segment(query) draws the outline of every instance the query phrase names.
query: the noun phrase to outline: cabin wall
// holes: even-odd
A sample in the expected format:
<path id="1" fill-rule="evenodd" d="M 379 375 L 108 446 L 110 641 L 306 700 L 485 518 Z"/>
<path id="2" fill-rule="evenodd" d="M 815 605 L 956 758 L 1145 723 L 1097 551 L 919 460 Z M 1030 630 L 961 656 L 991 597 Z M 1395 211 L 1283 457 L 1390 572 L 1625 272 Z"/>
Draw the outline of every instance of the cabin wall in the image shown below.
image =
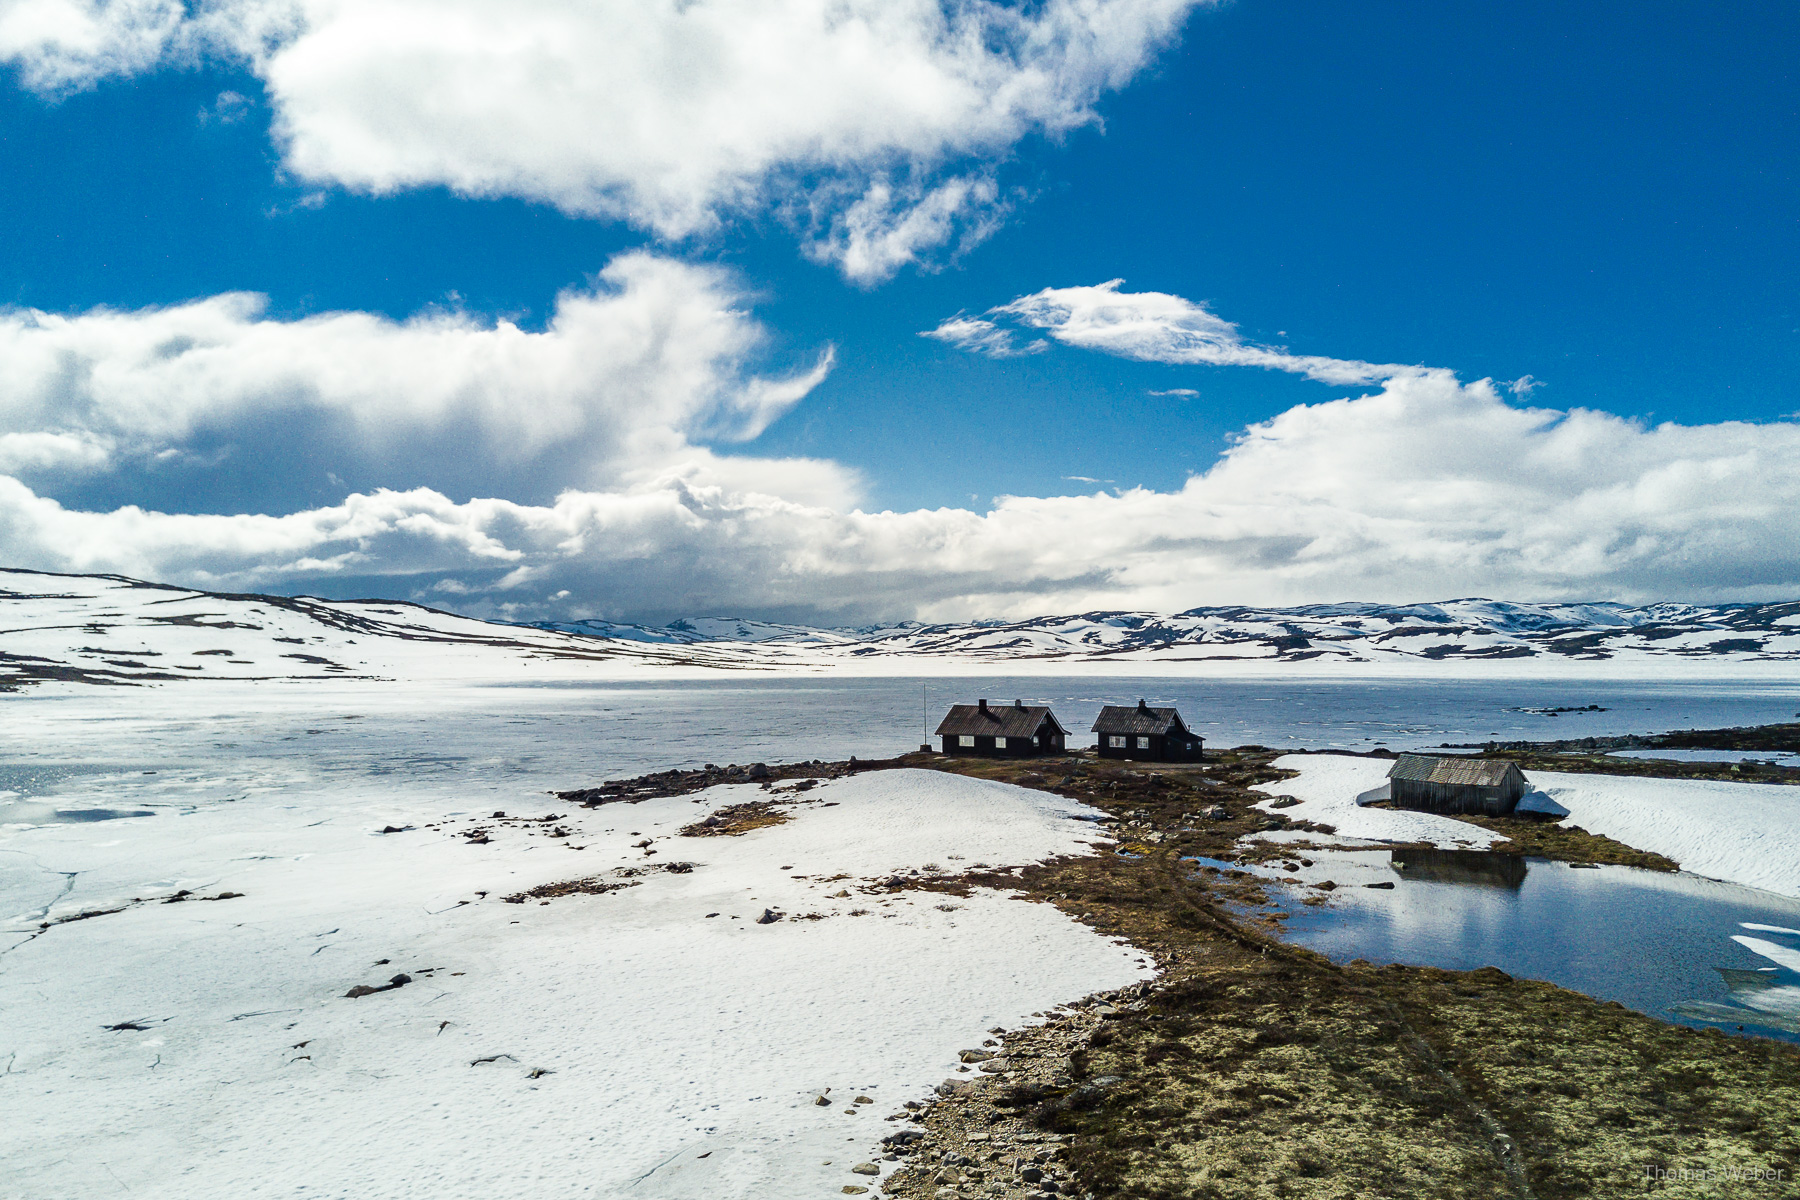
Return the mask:
<path id="1" fill-rule="evenodd" d="M 1470 785 L 1440 784 L 1400 779 L 1390 780 L 1391 801 L 1398 807 L 1444 814 L 1475 813 L 1502 817 L 1512 813 L 1522 795 L 1522 777 L 1514 776 L 1501 787 L 1479 787 Z"/>
<path id="2" fill-rule="evenodd" d="M 1059 754 L 1063 752 L 1062 736 L 1052 733 L 1035 739 L 1008 737 L 1006 748 L 996 748 L 994 735 L 975 735 L 975 746 L 960 746 L 956 735 L 940 735 L 943 747 L 942 753 L 948 756 L 1002 757 L 1017 758 L 1034 757 L 1045 754 Z"/>
<path id="3" fill-rule="evenodd" d="M 1110 737 L 1115 735 L 1102 732 L 1097 735 L 1096 753 L 1102 758 L 1135 761 L 1177 762 L 1198 761 L 1202 758 L 1203 740 L 1196 736 L 1192 739 L 1195 744 L 1191 752 L 1187 747 L 1188 737 L 1149 735 L 1149 748 L 1140 748 L 1135 744 L 1142 735 L 1125 735 L 1129 744 L 1121 749 L 1108 745 Z"/>

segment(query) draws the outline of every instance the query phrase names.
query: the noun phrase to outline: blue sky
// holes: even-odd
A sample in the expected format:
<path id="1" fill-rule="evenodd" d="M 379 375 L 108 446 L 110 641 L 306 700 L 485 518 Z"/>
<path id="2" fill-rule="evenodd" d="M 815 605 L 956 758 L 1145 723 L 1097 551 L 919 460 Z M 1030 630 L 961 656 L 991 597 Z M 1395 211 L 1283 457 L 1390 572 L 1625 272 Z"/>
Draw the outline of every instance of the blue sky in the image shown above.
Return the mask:
<path id="1" fill-rule="evenodd" d="M 1066 81 L 980 136 L 851 108 L 811 127 L 818 94 L 785 96 L 754 71 L 691 85 L 795 133 L 770 150 L 759 127 L 684 140 L 607 158 L 687 84 L 625 78 L 611 107 L 465 87 L 465 123 L 410 121 L 417 58 L 340 46 L 327 4 L 13 2 L 0 30 L 10 67 L 0 107 L 0 291 L 16 326 L 0 354 L 0 434 L 15 439 L 0 554 L 22 565 L 131 571 L 208 585 L 405 596 L 489 614 L 663 618 L 698 607 L 815 618 L 1019 614 L 1077 607 L 1422 597 L 1448 590 L 1524 598 L 1749 599 L 1800 592 L 1800 552 L 1784 525 L 1800 374 L 1800 94 L 1792 65 L 1800 21 L 1791 5 L 1454 5 L 1113 0 L 1095 6 L 1141 34 L 1085 53 L 1025 49 L 977 71 L 987 104 L 1034 68 Z M 641 364 L 567 401 L 588 415 L 508 432 L 440 395 L 369 419 L 383 399 L 331 393 L 332 339 L 300 339 L 273 368 L 241 347 L 323 313 L 548 330 L 559 295 L 634 253 L 676 273 L 731 347 L 699 363 Z M 1116 280 L 1235 324 L 1230 345 L 1434 371 L 1349 385 L 1169 349 L 1058 325 L 1040 352 L 997 359 L 922 333 L 1044 291 Z M 265 294 L 267 306 L 223 336 L 243 362 L 172 381 L 131 345 L 152 318 L 94 326 L 92 312 L 164 313 L 234 291 Z M 904 180 L 989 188 L 935 237 L 915 238 L 873 269 L 842 248 L 859 194 Z M 766 24 L 774 58 L 816 36 L 790 6 L 708 1 L 724 20 Z M 932 61 L 933 12 L 966 18 L 973 6 L 918 2 L 887 53 Z M 575 33 L 605 38 L 661 20 L 600 3 Z M 475 22 L 558 21 L 557 6 L 461 3 Z M 529 408 L 544 387 L 489 368 L 487 405 Z M 1367 499 L 1419 481 L 1383 459 L 1431 462 L 1436 484 L 1387 509 Z M 592 416 L 645 390 L 672 408 L 657 423 Z M 373 98 L 372 136 L 331 105 L 346 83 Z M 681 487 L 708 492 L 703 538 L 680 532 Z M 344 516 L 349 499 L 419 490 L 427 499 Z M 98 382 L 68 393 L 51 363 L 73 353 Z M 737 393 L 773 379 L 788 389 L 745 418 Z M 557 508 L 571 492 L 604 497 L 604 519 Z M 1518 470 L 1445 462 L 1480 445 Z M 1067 4 L 1046 4 L 1018 18 L 1052 25 Z M 1533 469 L 1547 481 L 1523 499 L 1507 494 Z M 179 346 L 209 349 L 208 334 L 182 325 Z M 469 508 L 484 499 L 523 507 L 503 517 Z M 421 15 L 407 0 L 383 0 L 397 20 Z M 1050 327 L 1011 323 L 1019 347 Z M 565 116 L 573 134 L 532 141 Z M 47 332 L 44 315 L 90 324 Z"/>

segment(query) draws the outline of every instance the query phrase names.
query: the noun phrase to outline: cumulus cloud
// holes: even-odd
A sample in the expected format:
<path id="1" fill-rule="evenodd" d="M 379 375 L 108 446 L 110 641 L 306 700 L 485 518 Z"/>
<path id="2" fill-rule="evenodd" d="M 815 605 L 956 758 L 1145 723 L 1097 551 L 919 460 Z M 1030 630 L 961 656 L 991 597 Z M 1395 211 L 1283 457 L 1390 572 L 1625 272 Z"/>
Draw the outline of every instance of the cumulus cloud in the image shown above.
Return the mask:
<path id="1" fill-rule="evenodd" d="M 0 311 L 0 470 L 93 470 L 234 445 L 271 461 L 322 460 L 322 470 L 380 475 L 401 465 L 418 481 L 466 490 L 471 481 L 505 489 L 608 485 L 687 462 L 746 484 L 758 460 L 732 461 L 697 447 L 753 439 L 819 382 L 830 369 L 831 351 L 786 375 L 757 373 L 768 339 L 730 273 L 639 252 L 617 257 L 588 288 L 565 290 L 541 333 L 456 312 L 431 312 L 400 322 L 364 312 L 337 312 L 291 320 L 270 318 L 262 296 L 229 293 L 171 307 L 61 315 L 32 310 Z M 784 479 L 809 478 L 822 496 L 843 503 L 855 492 L 851 474 L 826 464 L 787 464 Z"/>
<path id="2" fill-rule="evenodd" d="M 706 232 L 725 217 L 771 205 L 807 211 L 811 254 L 837 262 L 853 280 L 876 281 L 935 247 L 980 240 L 1005 211 L 990 168 L 1033 134 L 1055 138 L 1095 120 L 1095 102 L 1133 79 L 1203 0 L 1046 0 L 1009 6 L 985 0 L 524 0 L 107 0 L 9 0 L 0 16 L 0 60 L 15 63 L 27 85 L 51 94 L 209 54 L 245 61 L 263 80 L 288 170 L 302 180 L 377 194 L 439 184 L 471 196 L 512 196 L 547 202 L 570 213 L 621 219 L 671 238 Z"/>
<path id="3" fill-rule="evenodd" d="M 1402 600 L 1484 592 L 1513 598 L 1750 599 L 1790 596 L 1800 589 L 1800 424 L 1645 425 L 1599 412 L 1512 407 L 1487 380 L 1463 385 L 1445 371 L 1393 377 L 1371 395 L 1297 407 L 1249 428 L 1211 469 L 1169 493 L 1140 488 L 1082 496 L 1002 498 L 988 513 L 949 509 L 870 513 L 673 473 L 605 491 L 571 489 L 543 506 L 483 498 L 460 504 L 427 489 L 354 495 L 339 504 L 283 516 L 191 516 L 130 509 L 73 512 L 11 480 L 0 480 L 0 544 L 9 563 L 61 570 L 106 570 L 219 587 L 300 587 L 335 574 L 385 574 L 426 600 L 453 591 L 460 609 L 514 616 L 664 617 L 699 611 L 777 611 L 829 620 L 1018 616 L 1099 608 L 1179 609 L 1202 603 L 1284 603 L 1347 598 Z"/>
<path id="4" fill-rule="evenodd" d="M 985 316 L 999 318 L 998 322 L 958 315 L 926 334 L 979 353 L 993 354 L 988 345 L 1010 346 L 1013 327 L 1042 331 L 1061 344 L 1140 361 L 1178 364 L 1251 366 L 1288 372 L 1333 385 L 1369 384 L 1422 373 L 1422 367 L 1290 354 L 1284 349 L 1257 345 L 1243 340 L 1236 325 L 1214 314 L 1204 305 L 1170 294 L 1155 292 L 1121 293 L 1122 279 L 1096 285 L 1045 289 L 989 310 Z M 979 325 L 986 341 L 958 342 L 957 331 Z"/>

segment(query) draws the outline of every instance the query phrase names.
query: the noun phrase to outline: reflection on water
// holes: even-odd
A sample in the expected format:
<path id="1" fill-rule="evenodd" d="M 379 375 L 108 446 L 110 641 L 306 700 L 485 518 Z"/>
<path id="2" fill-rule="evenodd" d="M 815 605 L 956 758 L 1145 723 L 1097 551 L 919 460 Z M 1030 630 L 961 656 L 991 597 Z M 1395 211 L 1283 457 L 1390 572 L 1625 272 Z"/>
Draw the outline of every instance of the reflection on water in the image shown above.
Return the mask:
<path id="1" fill-rule="evenodd" d="M 1405 879 L 1423 881 L 1479 885 L 1518 889 L 1529 874 L 1525 856 L 1485 851 L 1446 849 L 1411 849 L 1390 852 L 1390 867 Z"/>
<path id="2" fill-rule="evenodd" d="M 1467 851 L 1309 851 L 1313 865 L 1298 873 L 1298 883 L 1335 882 L 1331 903 L 1323 906 L 1291 905 L 1286 927 L 1290 939 L 1339 961 L 1402 962 L 1461 970 L 1491 965 L 1516 976 L 1541 979 L 1680 1024 L 1717 1025 L 1800 1043 L 1800 900 L 1689 875 L 1610 866 L 1583 868 L 1545 860 Z"/>

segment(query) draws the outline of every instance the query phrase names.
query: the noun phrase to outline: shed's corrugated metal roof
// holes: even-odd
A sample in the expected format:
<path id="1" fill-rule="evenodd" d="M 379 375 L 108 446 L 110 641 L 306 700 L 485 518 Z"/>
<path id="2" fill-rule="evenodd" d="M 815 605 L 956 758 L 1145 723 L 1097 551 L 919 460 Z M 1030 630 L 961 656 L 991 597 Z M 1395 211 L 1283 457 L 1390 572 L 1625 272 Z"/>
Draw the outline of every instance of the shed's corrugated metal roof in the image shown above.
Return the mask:
<path id="1" fill-rule="evenodd" d="M 976 705 L 953 705 L 937 728 L 936 735 L 960 736 L 965 735 L 1035 738 L 1046 721 L 1057 732 L 1068 734 L 1047 706 L 1019 706 L 990 704 L 985 710 Z"/>
<path id="2" fill-rule="evenodd" d="M 1092 727 L 1092 732 L 1108 734 L 1166 735 L 1177 732 L 1184 734 L 1188 732 L 1175 707 L 1112 706 L 1103 707 Z"/>
<path id="3" fill-rule="evenodd" d="M 1401 754 L 1390 771 L 1388 779 L 1427 783 L 1485 787 L 1499 787 L 1504 785 L 1509 771 L 1517 771 L 1516 764 L 1507 760 L 1471 759 L 1451 756 L 1443 757 L 1409 754 Z"/>

